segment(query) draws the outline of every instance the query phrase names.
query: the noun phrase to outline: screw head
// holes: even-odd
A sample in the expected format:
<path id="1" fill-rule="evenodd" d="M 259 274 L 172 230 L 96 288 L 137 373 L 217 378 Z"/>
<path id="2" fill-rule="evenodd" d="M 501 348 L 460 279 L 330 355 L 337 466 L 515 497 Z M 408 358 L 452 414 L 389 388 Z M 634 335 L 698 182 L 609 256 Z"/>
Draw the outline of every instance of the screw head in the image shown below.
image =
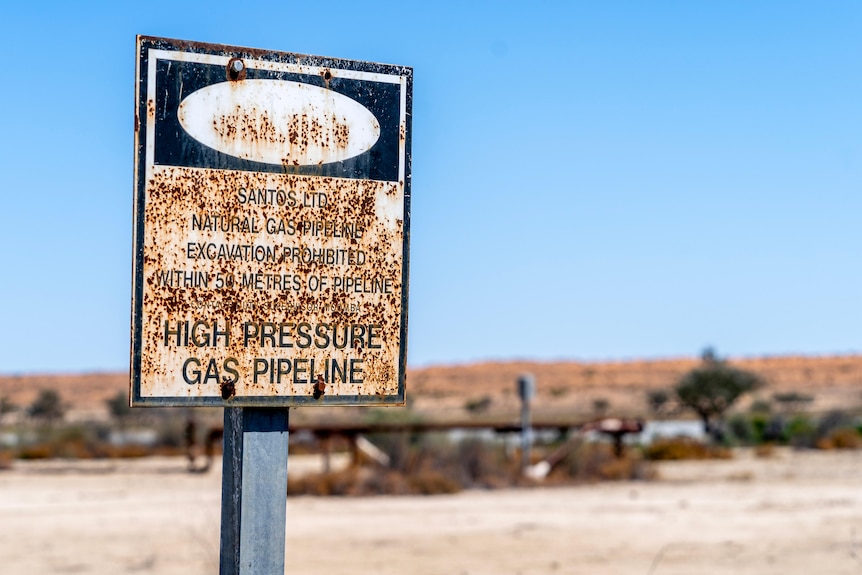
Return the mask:
<path id="1" fill-rule="evenodd" d="M 240 59 L 236 59 L 231 62 L 230 67 L 231 72 L 235 74 L 239 74 L 244 68 L 244 64 Z"/>

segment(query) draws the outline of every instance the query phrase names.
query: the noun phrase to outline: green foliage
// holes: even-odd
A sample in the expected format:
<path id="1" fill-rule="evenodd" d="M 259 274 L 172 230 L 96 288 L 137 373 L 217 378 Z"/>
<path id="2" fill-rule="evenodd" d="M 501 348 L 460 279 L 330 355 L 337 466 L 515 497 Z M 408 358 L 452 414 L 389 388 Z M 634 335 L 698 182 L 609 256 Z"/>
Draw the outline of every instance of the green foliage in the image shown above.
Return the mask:
<path id="1" fill-rule="evenodd" d="M 761 387 L 764 383 L 756 374 L 730 366 L 721 361 L 709 360 L 701 366 L 690 371 L 680 380 L 674 389 L 677 399 L 681 405 L 694 411 L 703 420 L 706 433 L 713 433 L 713 420 L 721 418 L 726 411 L 743 395 Z"/>
<path id="2" fill-rule="evenodd" d="M 730 440 L 734 443 L 746 445 L 751 445 L 759 443 L 763 438 L 758 435 L 758 431 L 756 427 L 752 422 L 752 418 L 745 414 L 736 414 L 728 419 L 727 426 L 727 431 L 730 436 Z"/>
<path id="3" fill-rule="evenodd" d="M 813 447 L 816 440 L 816 426 L 809 417 L 802 415 L 797 415 L 790 419 L 785 428 L 785 435 L 789 444 L 795 447 Z"/>
<path id="4" fill-rule="evenodd" d="M 787 444 L 797 448 L 842 449 L 853 449 L 862 448 L 862 431 L 851 416 L 841 411 L 834 411 L 826 414 L 818 420 L 803 414 L 796 414 L 788 419 L 782 414 L 772 415 L 764 413 L 738 413 L 727 420 L 728 442 L 744 445 Z"/>
<path id="5" fill-rule="evenodd" d="M 753 432 L 752 437 L 752 443 L 761 443 L 767 440 L 767 436 L 770 432 L 770 426 L 771 420 L 767 412 L 754 412 L 749 418 L 750 424 Z"/>
<path id="6" fill-rule="evenodd" d="M 782 416 L 760 411 L 758 412 L 740 413 L 728 418 L 727 429 L 728 435 L 725 439 L 729 444 L 758 445 L 766 443 L 785 443 L 787 439 L 787 426 Z"/>

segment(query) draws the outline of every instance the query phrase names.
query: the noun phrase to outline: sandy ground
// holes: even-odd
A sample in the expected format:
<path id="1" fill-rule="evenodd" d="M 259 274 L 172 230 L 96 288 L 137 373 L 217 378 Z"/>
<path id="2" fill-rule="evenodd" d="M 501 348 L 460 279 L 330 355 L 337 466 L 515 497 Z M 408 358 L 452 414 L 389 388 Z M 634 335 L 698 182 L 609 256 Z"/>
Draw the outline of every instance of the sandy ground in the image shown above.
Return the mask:
<path id="1" fill-rule="evenodd" d="M 450 496 L 341 499 L 297 497 L 287 500 L 287 574 L 490 574 L 789 574 L 857 574 L 862 572 L 862 452 L 779 452 L 771 459 L 758 459 L 742 451 L 733 461 L 662 464 L 659 481 L 488 492 L 468 492 Z M 21 464 L 0 473 L 0 573 L 7 575 L 55 573 L 217 574 L 221 473 L 188 474 L 182 459 L 148 459 L 136 461 L 83 463 L 57 462 Z M 291 456 L 292 474 L 319 463 Z"/>

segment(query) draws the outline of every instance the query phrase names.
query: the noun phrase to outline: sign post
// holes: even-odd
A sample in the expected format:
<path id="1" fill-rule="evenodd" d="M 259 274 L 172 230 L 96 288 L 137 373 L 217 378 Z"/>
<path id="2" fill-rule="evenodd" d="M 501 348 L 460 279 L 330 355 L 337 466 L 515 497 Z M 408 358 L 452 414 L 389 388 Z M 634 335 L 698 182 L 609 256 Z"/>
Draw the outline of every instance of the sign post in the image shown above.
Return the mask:
<path id="1" fill-rule="evenodd" d="M 521 466 L 522 470 L 526 470 L 531 464 L 532 429 L 531 426 L 531 414 L 530 410 L 532 398 L 535 394 L 535 377 L 531 374 L 522 374 L 518 379 L 518 390 L 521 401 Z"/>
<path id="2" fill-rule="evenodd" d="M 139 36 L 137 42 L 135 137 L 134 252 L 130 402 L 132 406 L 218 406 L 226 408 L 222 532 L 222 573 L 283 573 L 288 407 L 320 405 L 404 405 L 405 387 L 410 220 L 412 69 L 407 67 Z"/>
<path id="3" fill-rule="evenodd" d="M 284 574 L 288 447 L 288 410 L 259 408 L 225 408 L 225 424 L 223 468 L 220 569 L 220 575 Z"/>

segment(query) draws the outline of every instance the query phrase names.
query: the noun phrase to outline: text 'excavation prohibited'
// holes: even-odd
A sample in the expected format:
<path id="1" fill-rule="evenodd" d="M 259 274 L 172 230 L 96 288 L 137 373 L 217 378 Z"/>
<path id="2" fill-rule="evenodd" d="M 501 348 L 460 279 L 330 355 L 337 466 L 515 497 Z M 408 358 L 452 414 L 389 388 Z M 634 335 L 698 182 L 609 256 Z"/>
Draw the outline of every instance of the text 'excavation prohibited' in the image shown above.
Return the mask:
<path id="1" fill-rule="evenodd" d="M 233 406 L 350 405 L 404 404 L 406 356 L 410 191 L 412 68 L 145 37 L 137 38 L 134 275 L 132 310 L 132 405 Z"/>

